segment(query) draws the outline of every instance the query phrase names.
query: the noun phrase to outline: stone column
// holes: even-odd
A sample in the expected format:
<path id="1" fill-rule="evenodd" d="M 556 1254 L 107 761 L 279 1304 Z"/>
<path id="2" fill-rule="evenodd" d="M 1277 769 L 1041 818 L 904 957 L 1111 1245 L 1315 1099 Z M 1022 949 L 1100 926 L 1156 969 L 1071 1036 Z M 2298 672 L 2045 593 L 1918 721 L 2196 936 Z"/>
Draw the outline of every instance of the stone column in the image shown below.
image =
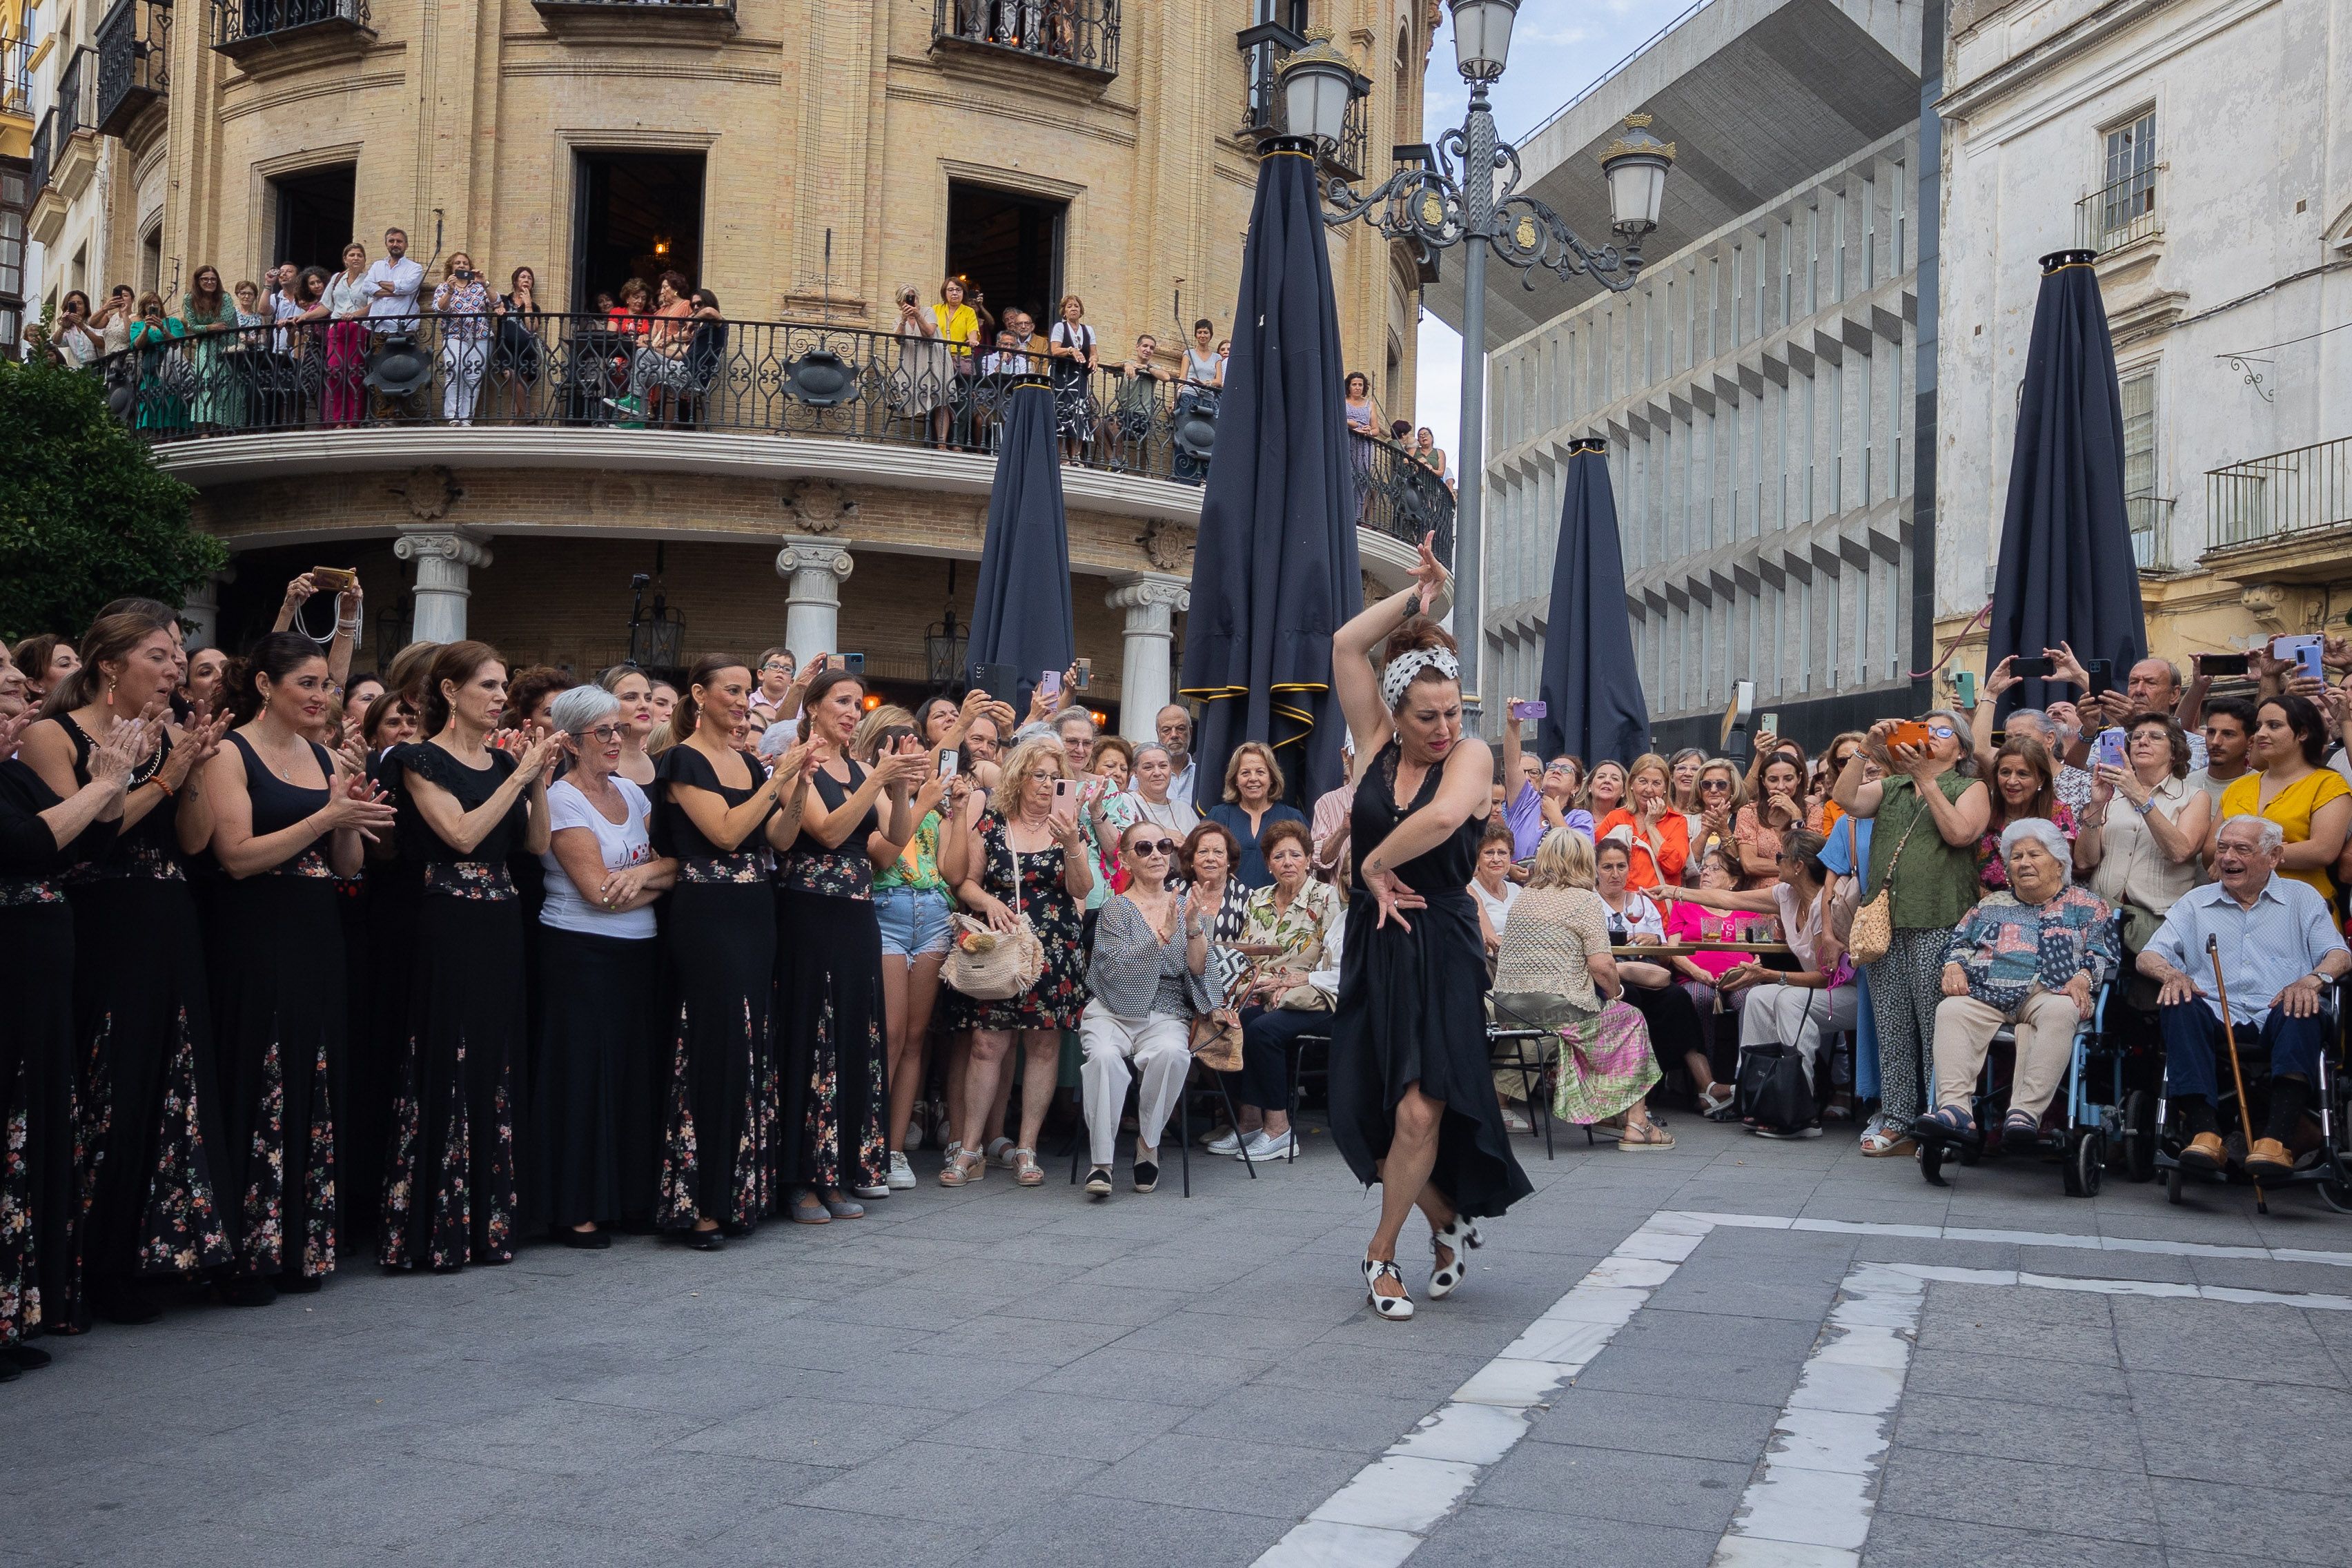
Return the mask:
<path id="1" fill-rule="evenodd" d="M 1156 574 L 1141 574 L 1121 584 L 1106 596 L 1108 606 L 1127 611 L 1124 630 L 1120 734 L 1134 743 L 1156 739 L 1155 717 L 1171 700 L 1175 678 L 1171 663 L 1173 614 L 1189 608 L 1189 584 L 1181 579 Z"/>
<path id="2" fill-rule="evenodd" d="M 415 563 L 412 640 L 450 643 L 467 638 L 469 568 L 488 566 L 494 559 L 478 531 L 468 528 L 405 531 L 395 540 L 394 553 L 399 559 Z"/>
<path id="3" fill-rule="evenodd" d="M 775 570 L 788 584 L 785 644 L 801 667 L 814 654 L 843 651 L 837 647 L 840 587 L 855 569 L 854 558 L 846 549 L 819 538 L 794 538 L 778 552 Z"/>
<path id="4" fill-rule="evenodd" d="M 207 647 L 218 646 L 219 593 L 222 584 L 235 581 L 236 569 L 232 565 L 208 576 L 201 583 L 190 589 L 180 614 L 185 631 L 184 647 L 191 655 Z"/>

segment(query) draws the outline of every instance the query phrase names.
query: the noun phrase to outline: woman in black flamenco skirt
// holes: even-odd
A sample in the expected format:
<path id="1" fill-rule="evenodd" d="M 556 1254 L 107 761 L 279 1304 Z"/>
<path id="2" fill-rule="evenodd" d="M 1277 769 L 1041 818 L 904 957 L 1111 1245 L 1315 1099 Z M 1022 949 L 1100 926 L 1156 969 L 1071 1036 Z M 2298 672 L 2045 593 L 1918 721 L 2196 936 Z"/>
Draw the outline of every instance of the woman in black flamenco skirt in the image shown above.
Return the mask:
<path id="1" fill-rule="evenodd" d="M 1462 735 L 1462 701 L 1453 639 L 1425 616 L 1448 582 L 1424 537 L 1412 588 L 1366 609 L 1335 634 L 1334 680 L 1360 758 L 1349 837 L 1358 849 L 1331 1051 L 1330 1096 L 1333 1141 L 1360 1181 L 1381 1184 L 1381 1215 L 1361 1265 L 1369 1301 L 1381 1317 L 1409 1320 L 1415 1310 L 1394 1259 L 1405 1217 L 1417 1205 L 1430 1221 L 1434 1261 L 1428 1291 L 1433 1300 L 1451 1294 L 1465 1274 L 1465 1251 L 1481 1244 L 1475 1220 L 1497 1215 L 1533 1189 L 1512 1153 L 1490 1075 L 1484 997 L 1487 984 L 1477 911 L 1467 890 L 1491 802 L 1492 755 L 1483 741 Z M 1369 660 L 1385 638 L 1384 671 L 1376 678 Z"/>

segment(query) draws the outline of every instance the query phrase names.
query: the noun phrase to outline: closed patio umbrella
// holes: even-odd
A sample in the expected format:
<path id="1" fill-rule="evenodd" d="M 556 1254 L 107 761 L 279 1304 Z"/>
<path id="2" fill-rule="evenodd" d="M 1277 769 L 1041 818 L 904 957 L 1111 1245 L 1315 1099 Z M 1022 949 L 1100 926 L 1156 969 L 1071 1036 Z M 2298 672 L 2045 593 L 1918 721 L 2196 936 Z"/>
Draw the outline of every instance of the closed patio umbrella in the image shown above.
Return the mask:
<path id="1" fill-rule="evenodd" d="M 1648 749 L 1649 716 L 1635 664 L 1617 518 L 1607 465 L 1605 440 L 1586 437 L 1571 445 L 1544 644 L 1539 692 L 1548 710 L 1537 728 L 1542 758 L 1572 752 L 1589 767 L 1606 758 L 1627 763 Z"/>
<path id="2" fill-rule="evenodd" d="M 1050 384 L 1042 377 L 1014 385 L 996 458 L 968 647 L 969 668 L 1001 662 L 1018 670 L 1017 690 L 991 693 L 1025 713 L 1028 695 L 1045 670 L 1061 671 L 1071 665 L 1076 654 L 1066 523 L 1055 432 L 1055 411 Z"/>
<path id="3" fill-rule="evenodd" d="M 1276 747 L 1290 799 L 1302 805 L 1340 784 L 1344 722 L 1330 684 L 1333 633 L 1361 604 L 1354 520 L 1358 511 L 1343 404 L 1346 370 L 1311 155 L 1277 144 L 1263 155 L 1243 263 L 1215 446 L 1197 537 L 1180 692 L 1203 705 L 1193 750 L 1199 764 L 1198 803 L 1203 810 L 1222 798 L 1223 772 L 1234 747 L 1249 739 Z"/>
<path id="4" fill-rule="evenodd" d="M 2122 416 L 2112 342 L 2090 250 L 2068 250 L 2046 256 L 2021 394 L 1990 630 L 1990 656 L 1993 664 L 2012 654 L 2037 658 L 2044 647 L 2068 643 L 2081 659 L 2112 659 L 2118 685 L 2129 664 L 2147 655 L 2147 639 L 2125 495 Z M 2080 695 L 2073 687 L 2029 679 L 2008 695 L 2008 705 L 2039 705 Z"/>

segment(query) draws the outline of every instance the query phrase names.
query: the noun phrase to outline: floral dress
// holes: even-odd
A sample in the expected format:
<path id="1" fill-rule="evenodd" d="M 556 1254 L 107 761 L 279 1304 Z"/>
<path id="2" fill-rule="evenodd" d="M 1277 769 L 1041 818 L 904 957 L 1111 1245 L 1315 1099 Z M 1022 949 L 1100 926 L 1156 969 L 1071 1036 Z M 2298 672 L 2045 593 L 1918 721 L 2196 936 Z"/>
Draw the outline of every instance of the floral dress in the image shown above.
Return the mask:
<path id="1" fill-rule="evenodd" d="M 983 816 L 980 833 L 982 864 L 978 881 L 983 891 L 1024 913 L 1044 950 L 1044 964 L 1036 982 L 1024 994 L 999 1001 L 957 996 L 952 1023 L 953 1027 L 996 1030 L 1076 1029 L 1090 995 L 1085 982 L 1081 941 L 1082 911 L 1064 885 L 1064 848 L 1057 842 L 1043 851 L 1018 854 L 1019 894 L 1014 893 L 1015 858 L 1001 818 Z"/>

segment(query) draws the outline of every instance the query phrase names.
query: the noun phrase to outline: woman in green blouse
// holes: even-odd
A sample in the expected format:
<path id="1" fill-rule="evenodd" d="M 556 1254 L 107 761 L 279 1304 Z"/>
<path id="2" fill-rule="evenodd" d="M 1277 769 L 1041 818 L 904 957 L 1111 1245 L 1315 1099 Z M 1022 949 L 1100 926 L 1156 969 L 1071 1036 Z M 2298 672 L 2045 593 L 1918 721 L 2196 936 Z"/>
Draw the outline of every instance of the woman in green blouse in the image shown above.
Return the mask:
<path id="1" fill-rule="evenodd" d="M 1837 806 L 1873 823 L 1867 889 L 1888 890 L 1893 939 L 1884 958 L 1864 966 L 1880 1044 L 1881 1110 L 1862 1132 L 1862 1152 L 1872 1157 L 1906 1153 L 1915 1146 L 1908 1129 L 1921 1111 L 1926 1054 L 1933 1040 L 1944 956 L 1951 934 L 1978 900 L 1975 848 L 1990 820 L 1991 797 L 1976 773 L 1969 723 L 1947 710 L 1925 717 L 1925 743 L 1896 743 L 1899 721 L 1883 721 L 1871 729 L 1864 745 L 1841 772 L 1832 793 Z M 1864 783 L 1865 753 L 1886 769 L 1883 781 Z"/>
<path id="2" fill-rule="evenodd" d="M 938 808 L 948 789 L 934 755 L 925 782 L 917 789 L 910 805 L 920 825 L 894 860 L 874 871 L 872 889 L 881 940 L 883 988 L 887 1036 L 887 1075 L 889 1113 L 886 1131 L 889 1152 L 888 1188 L 908 1190 L 917 1184 L 906 1153 L 908 1122 L 926 1074 L 923 1051 L 950 935 L 949 886 L 940 868 L 941 817 Z M 884 704 L 865 716 L 853 740 L 853 752 L 869 768 L 887 740 L 914 731 L 915 717 L 903 708 Z"/>

